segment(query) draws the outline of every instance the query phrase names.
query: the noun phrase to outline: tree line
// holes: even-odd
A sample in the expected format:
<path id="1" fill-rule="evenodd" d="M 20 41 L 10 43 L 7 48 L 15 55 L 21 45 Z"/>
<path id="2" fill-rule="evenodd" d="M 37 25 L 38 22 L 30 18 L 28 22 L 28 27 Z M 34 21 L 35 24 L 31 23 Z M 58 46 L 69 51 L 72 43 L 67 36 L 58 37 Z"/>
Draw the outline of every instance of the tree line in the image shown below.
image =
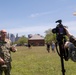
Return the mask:
<path id="1" fill-rule="evenodd" d="M 51 28 L 45 31 L 45 35 L 44 40 L 45 38 L 45 43 L 49 42 L 50 43 L 53 41 L 55 41 L 55 34 L 52 33 L 52 29 Z M 24 43 L 28 43 L 28 38 L 24 35 L 15 42 L 13 43 L 18 44 L 24 45 Z"/>

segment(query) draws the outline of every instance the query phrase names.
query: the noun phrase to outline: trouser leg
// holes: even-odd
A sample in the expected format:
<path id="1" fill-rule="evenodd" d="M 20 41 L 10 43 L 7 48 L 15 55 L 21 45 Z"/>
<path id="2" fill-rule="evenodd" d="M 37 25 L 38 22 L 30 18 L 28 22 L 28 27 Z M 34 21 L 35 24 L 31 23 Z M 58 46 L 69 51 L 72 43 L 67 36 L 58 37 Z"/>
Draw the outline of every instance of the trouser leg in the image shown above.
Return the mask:
<path id="1" fill-rule="evenodd" d="M 10 69 L 7 69 L 4 71 L 5 75 L 10 75 Z"/>
<path id="2" fill-rule="evenodd" d="M 11 67 L 11 63 L 8 63 L 7 66 L 8 66 L 4 71 L 5 75 L 10 75 Z"/>
<path id="3" fill-rule="evenodd" d="M 0 71 L 0 75 L 2 75 L 3 71 L 1 69 Z"/>

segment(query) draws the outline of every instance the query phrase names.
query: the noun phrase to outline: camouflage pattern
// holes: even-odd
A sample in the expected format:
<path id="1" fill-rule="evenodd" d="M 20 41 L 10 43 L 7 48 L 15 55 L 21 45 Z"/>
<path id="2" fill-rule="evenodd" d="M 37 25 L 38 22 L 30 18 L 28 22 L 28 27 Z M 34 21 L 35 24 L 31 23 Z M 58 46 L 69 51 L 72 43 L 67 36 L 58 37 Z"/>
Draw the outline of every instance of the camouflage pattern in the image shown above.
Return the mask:
<path id="1" fill-rule="evenodd" d="M 5 41 L 1 41 L 0 39 L 0 56 L 5 62 L 5 64 L 4 65 L 0 65 L 0 75 L 2 75 L 2 72 L 4 69 L 5 75 L 10 75 L 11 65 L 11 48 L 10 50 L 11 45 L 11 41 L 9 39 L 5 39 Z"/>

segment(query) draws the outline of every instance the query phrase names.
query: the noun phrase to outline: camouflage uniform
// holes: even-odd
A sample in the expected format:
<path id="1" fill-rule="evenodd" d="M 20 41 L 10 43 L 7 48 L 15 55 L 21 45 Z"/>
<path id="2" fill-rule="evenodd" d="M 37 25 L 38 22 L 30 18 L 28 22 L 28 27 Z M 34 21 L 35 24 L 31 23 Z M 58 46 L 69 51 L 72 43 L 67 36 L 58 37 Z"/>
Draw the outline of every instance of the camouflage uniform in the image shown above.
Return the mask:
<path id="1" fill-rule="evenodd" d="M 0 39 L 0 56 L 5 62 L 5 64 L 1 65 L 0 66 L 0 75 L 2 75 L 3 71 L 5 74 L 6 75 L 10 75 L 11 65 L 11 60 L 12 62 L 11 57 L 11 51 L 12 51 L 10 47 L 11 47 L 11 41 L 9 39 L 5 39 L 5 41 L 1 41 Z"/>

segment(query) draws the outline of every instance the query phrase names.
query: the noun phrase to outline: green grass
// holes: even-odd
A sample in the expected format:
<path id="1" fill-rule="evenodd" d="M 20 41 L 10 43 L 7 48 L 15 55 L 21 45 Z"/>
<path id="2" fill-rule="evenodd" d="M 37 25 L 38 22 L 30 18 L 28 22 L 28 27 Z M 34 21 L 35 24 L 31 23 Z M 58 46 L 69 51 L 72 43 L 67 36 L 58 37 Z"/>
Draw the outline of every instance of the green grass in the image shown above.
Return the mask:
<path id="1" fill-rule="evenodd" d="M 27 47 L 17 47 L 17 49 L 18 49 L 16 53 L 12 53 L 12 66 L 11 75 L 62 75 L 61 69 L 61 65 L 60 58 L 56 52 L 54 54 L 50 49 L 50 53 L 48 53 L 45 46 L 43 47 L 33 47 L 30 49 Z M 65 67 L 66 70 L 65 75 L 76 75 L 76 63 L 70 60 L 68 61 L 64 61 Z"/>

